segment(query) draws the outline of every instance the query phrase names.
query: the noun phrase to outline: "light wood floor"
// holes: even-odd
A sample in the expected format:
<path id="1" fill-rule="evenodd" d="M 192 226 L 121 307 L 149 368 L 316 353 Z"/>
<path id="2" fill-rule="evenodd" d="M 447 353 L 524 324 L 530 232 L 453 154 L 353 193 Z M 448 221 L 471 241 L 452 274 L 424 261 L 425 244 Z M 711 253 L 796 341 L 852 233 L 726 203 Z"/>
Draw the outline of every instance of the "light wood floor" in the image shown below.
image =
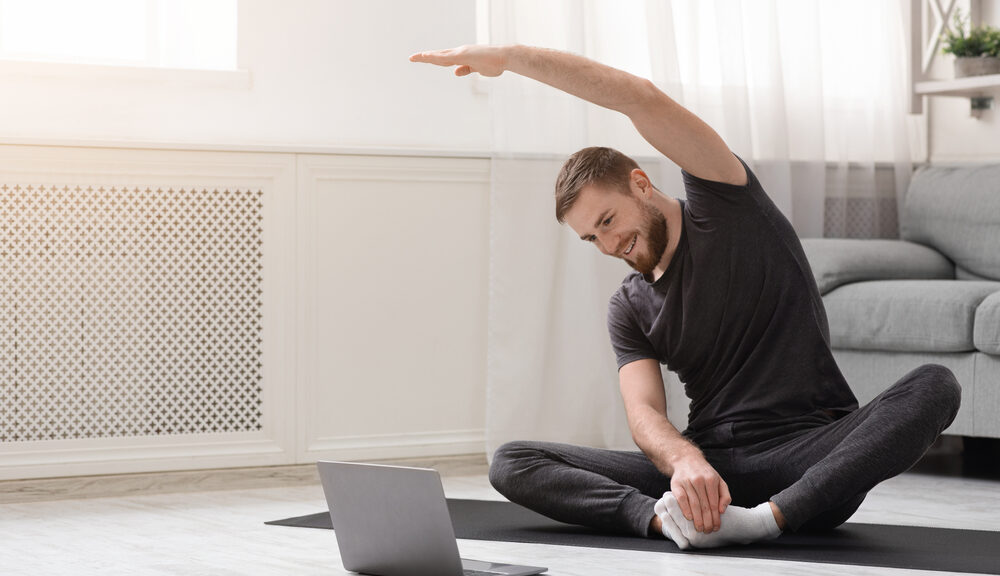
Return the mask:
<path id="1" fill-rule="evenodd" d="M 333 531 L 265 526 L 263 521 L 324 511 L 325 503 L 320 486 L 303 472 L 282 486 L 226 488 L 212 484 L 211 490 L 146 492 L 150 479 L 137 477 L 139 489 L 110 497 L 43 499 L 31 492 L 31 501 L 18 501 L 9 495 L 0 507 L 0 574 L 7 575 L 268 575 L 347 575 L 341 566 Z M 817 574 L 850 576 L 912 574 L 905 570 L 714 557 L 702 555 L 601 550 L 540 545 L 459 540 L 462 556 L 479 559 L 548 566 L 551 575 L 650 575 L 709 574 L 728 575 Z M 909 473 L 886 482 L 873 491 L 852 521 L 993 530 L 1000 530 L 1000 482 Z M 500 499 L 490 486 L 481 464 L 442 463 L 446 495 L 459 498 Z"/>

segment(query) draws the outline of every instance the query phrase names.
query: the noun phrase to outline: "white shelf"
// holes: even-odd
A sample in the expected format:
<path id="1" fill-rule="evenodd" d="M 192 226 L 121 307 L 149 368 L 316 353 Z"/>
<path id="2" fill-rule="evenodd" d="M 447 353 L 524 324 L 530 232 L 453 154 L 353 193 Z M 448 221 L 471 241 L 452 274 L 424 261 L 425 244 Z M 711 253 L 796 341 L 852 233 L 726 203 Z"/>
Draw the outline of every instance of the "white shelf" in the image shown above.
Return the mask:
<path id="1" fill-rule="evenodd" d="M 967 77 L 958 79 L 925 81 L 915 83 L 914 90 L 915 94 L 945 96 L 968 97 L 981 97 L 994 94 L 1000 94 L 1000 74 Z"/>

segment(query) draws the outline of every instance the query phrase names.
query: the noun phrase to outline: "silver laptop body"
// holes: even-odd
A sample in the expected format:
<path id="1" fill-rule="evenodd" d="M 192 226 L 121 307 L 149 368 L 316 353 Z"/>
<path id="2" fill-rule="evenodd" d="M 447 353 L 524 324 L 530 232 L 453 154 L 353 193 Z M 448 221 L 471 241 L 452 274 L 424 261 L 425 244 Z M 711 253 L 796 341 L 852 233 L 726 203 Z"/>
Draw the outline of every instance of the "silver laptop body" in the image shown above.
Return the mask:
<path id="1" fill-rule="evenodd" d="M 459 553 L 439 474 L 435 470 L 355 463 L 320 461 L 318 467 L 344 567 L 348 571 L 381 576 L 461 576 L 465 574 L 500 574 L 510 576 L 527 576 L 545 572 L 546 568 L 492 563 L 461 559 Z"/>

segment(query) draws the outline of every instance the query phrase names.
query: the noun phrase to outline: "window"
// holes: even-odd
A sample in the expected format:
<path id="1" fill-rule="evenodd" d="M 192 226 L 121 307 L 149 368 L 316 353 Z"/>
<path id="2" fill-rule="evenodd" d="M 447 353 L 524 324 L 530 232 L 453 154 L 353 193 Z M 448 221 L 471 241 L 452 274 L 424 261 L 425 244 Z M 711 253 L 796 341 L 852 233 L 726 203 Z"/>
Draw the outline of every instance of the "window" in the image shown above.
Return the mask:
<path id="1" fill-rule="evenodd" d="M 906 60 L 901 3 L 895 1 L 845 0 L 735 0 L 731 1 L 675 0 L 664 2 L 641 0 L 554 0 L 545 3 L 534 0 L 478 0 L 478 38 L 500 44 L 511 43 L 533 44 L 574 51 L 650 79 L 718 130 L 729 143 L 758 159 L 790 156 L 793 160 L 821 159 L 846 163 L 871 158 L 881 162 L 900 158 L 905 146 Z M 530 107 L 543 110 L 536 102 L 522 107 L 522 115 Z M 598 123 L 592 122 L 584 129 L 594 131 Z M 632 126 L 621 124 L 630 135 Z"/>
<path id="2" fill-rule="evenodd" d="M 0 0 L 0 59 L 67 63 L 207 70 L 237 70 L 237 0 Z"/>

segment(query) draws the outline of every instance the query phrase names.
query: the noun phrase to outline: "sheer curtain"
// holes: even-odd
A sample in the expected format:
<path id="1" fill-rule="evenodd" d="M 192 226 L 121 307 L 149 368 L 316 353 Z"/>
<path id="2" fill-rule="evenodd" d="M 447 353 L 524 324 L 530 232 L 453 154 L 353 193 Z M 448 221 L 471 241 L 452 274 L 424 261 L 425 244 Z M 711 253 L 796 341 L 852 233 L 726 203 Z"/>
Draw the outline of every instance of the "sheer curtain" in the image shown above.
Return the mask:
<path id="1" fill-rule="evenodd" d="M 708 122 L 757 173 L 766 190 L 802 236 L 896 236 L 895 207 L 908 182 L 911 165 L 906 120 L 904 22 L 899 0 L 713 0 L 598 0 L 584 1 L 486 0 L 481 3 L 490 44 L 523 43 L 573 51 L 653 80 L 660 88 Z M 596 251 L 555 222 L 552 186 L 564 157 L 584 146 L 609 145 L 635 157 L 663 192 L 683 198 L 679 169 L 641 140 L 627 119 L 511 73 L 484 83 L 490 93 L 494 148 L 491 217 L 487 427 L 488 452 L 511 439 L 540 439 L 618 448 L 633 448 L 617 387 L 617 372 L 605 326 L 606 302 L 629 269 Z M 676 377 L 666 372 L 669 417 L 679 429 L 685 427 L 687 403 Z"/>

